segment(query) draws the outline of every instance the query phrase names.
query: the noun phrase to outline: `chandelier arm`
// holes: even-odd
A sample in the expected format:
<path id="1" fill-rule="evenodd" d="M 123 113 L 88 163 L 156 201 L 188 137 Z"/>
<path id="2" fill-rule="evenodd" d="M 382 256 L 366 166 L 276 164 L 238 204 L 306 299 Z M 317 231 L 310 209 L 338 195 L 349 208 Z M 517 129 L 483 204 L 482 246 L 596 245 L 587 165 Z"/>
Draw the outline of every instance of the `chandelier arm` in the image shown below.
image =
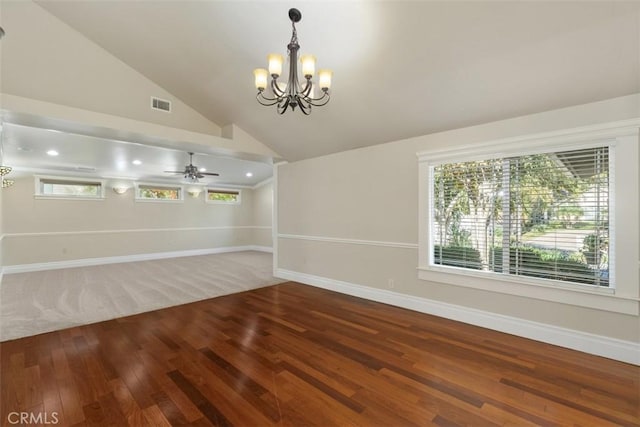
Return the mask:
<path id="1" fill-rule="evenodd" d="M 278 103 L 280 99 L 276 98 L 269 98 L 262 95 L 262 92 L 259 92 L 256 97 L 257 100 L 261 105 L 266 106 L 272 106 Z M 267 101 L 268 102 L 263 102 L 263 100 Z"/>
<path id="2" fill-rule="evenodd" d="M 300 107 L 300 111 L 305 115 L 309 115 L 311 111 L 311 104 L 309 104 L 306 100 L 300 99 L 298 103 L 298 104 Z"/>
<path id="3" fill-rule="evenodd" d="M 308 101 L 312 101 L 314 102 L 321 101 L 329 97 L 330 97 L 329 93 L 325 91 L 323 91 L 323 93 L 321 97 L 315 98 L 309 97 L 305 97 Z"/>
<path id="4" fill-rule="evenodd" d="M 306 82 L 306 83 L 304 87 L 299 94 L 305 98 L 309 98 L 309 93 L 310 95 L 313 85 L 313 84 L 310 78 L 306 78 L 305 76 Z"/>
<path id="5" fill-rule="evenodd" d="M 290 101 L 289 97 L 288 96 L 283 98 L 280 100 L 282 101 L 277 104 L 277 109 L 278 113 L 282 115 L 283 113 L 287 111 Z"/>
<path id="6" fill-rule="evenodd" d="M 278 99 L 283 97 L 285 95 L 285 91 L 280 88 L 276 79 L 274 77 L 271 81 L 271 88 L 273 92 Z"/>
<path id="7" fill-rule="evenodd" d="M 314 106 L 323 106 L 327 104 L 330 100 L 330 95 L 327 91 L 323 92 L 323 96 L 319 98 L 311 98 L 307 99 L 308 103 Z"/>

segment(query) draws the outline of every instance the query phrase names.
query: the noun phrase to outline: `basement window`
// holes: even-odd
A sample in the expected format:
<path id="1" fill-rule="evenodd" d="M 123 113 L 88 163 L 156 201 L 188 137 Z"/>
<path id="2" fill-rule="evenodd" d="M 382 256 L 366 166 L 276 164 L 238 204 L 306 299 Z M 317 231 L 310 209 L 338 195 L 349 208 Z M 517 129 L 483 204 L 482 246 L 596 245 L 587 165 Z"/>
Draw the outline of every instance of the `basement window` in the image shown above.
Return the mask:
<path id="1" fill-rule="evenodd" d="M 96 180 L 66 177 L 35 176 L 35 194 L 36 198 L 74 199 L 80 199 L 99 200 L 104 199 L 104 182 L 101 180 Z"/>
<path id="2" fill-rule="evenodd" d="M 219 189 L 208 188 L 207 193 L 206 202 L 216 204 L 241 204 L 241 195 L 239 190 Z"/>
<path id="3" fill-rule="evenodd" d="M 183 188 L 180 186 L 168 186 L 152 184 L 136 184 L 136 200 L 139 201 L 175 202 L 179 202 L 183 200 Z"/>

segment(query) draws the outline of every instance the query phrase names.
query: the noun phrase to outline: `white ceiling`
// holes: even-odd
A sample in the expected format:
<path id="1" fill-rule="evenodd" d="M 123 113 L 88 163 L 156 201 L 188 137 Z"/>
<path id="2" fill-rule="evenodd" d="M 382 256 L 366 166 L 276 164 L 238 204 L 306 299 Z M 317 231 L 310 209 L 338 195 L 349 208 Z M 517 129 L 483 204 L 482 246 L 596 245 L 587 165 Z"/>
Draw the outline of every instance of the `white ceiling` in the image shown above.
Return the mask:
<path id="1" fill-rule="evenodd" d="M 220 126 L 233 122 L 290 161 L 451 129 L 640 92 L 640 2 L 629 2 L 423 1 L 300 1 L 296 4 L 277 1 L 57 1 L 37 1 L 41 6 Z M 292 29 L 286 12 L 293 5 L 304 14 L 297 28 L 302 52 L 315 53 L 320 68 L 334 69 L 333 97 L 328 106 L 317 108 L 307 117 L 297 111 L 278 116 L 274 109 L 257 105 L 251 70 L 266 66 L 266 55 L 271 52 L 285 53 Z"/>
<path id="2" fill-rule="evenodd" d="M 21 173 L 39 173 L 61 175 L 92 175 L 121 181 L 126 180 L 181 183 L 187 183 L 182 174 L 170 174 L 163 171 L 181 171 L 189 162 L 189 155 L 184 151 L 171 148 L 96 137 L 10 123 L 5 123 L 2 129 L 3 146 L 5 163 L 13 167 L 12 176 L 17 176 Z M 196 151 L 193 157 L 193 164 L 200 168 L 205 168 L 207 172 L 219 173 L 219 177 L 208 176 L 199 180 L 200 184 L 211 186 L 254 186 L 272 176 L 272 167 L 270 163 L 252 161 L 236 158 L 224 157 Z M 47 154 L 49 150 L 56 150 L 59 154 L 54 157 Z M 133 160 L 139 160 L 141 164 L 134 164 Z M 249 171 L 252 177 L 245 176 Z"/>
<path id="3" fill-rule="evenodd" d="M 640 92 L 640 2 L 621 2 L 347 1 L 301 1 L 296 5 L 277 1 L 42 1 L 39 5 L 221 127 L 232 122 L 290 161 L 446 130 Z M 186 151 L 195 151 L 194 164 L 220 174 L 219 178 L 202 179 L 203 184 L 254 185 L 271 176 L 271 160 L 254 156 L 226 155 L 207 147 L 98 128 L 92 129 L 47 118 L 9 117 L 5 117 L 2 139 L 5 162 L 17 171 L 64 174 L 82 173 L 117 178 L 154 181 L 181 181 L 181 176 L 170 176 L 162 171 L 182 169 L 188 162 Z M 252 69 L 266 66 L 266 53 L 285 52 L 292 30 L 286 13 L 292 5 L 302 10 L 303 20 L 297 25 L 302 53 L 315 53 L 319 67 L 335 70 L 331 102 L 306 116 L 297 111 L 278 116 L 274 108 L 261 107 L 255 100 Z M 45 152 L 55 147 L 61 155 L 49 158 Z M 134 158 L 142 161 L 142 165 L 132 165 Z"/>

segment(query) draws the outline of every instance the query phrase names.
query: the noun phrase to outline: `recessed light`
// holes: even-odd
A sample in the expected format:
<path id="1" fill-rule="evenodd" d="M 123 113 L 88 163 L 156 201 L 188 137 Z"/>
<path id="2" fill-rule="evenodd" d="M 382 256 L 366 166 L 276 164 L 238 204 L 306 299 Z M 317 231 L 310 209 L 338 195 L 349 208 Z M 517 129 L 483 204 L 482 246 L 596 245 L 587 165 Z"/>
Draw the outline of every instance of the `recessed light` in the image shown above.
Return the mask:
<path id="1" fill-rule="evenodd" d="M 201 172 L 206 172 L 206 168 L 202 167 L 198 170 Z"/>
<path id="2" fill-rule="evenodd" d="M 137 160 L 133 160 L 132 163 L 135 165 L 141 165 L 142 163 L 142 161 L 135 159 Z"/>
<path id="3" fill-rule="evenodd" d="M 248 171 L 245 175 L 247 176 L 245 177 L 252 177 L 253 175 L 253 173 L 249 172 Z"/>
<path id="4" fill-rule="evenodd" d="M 47 153 L 47 155 L 52 156 L 58 156 L 59 154 L 59 152 L 55 150 L 48 150 Z"/>

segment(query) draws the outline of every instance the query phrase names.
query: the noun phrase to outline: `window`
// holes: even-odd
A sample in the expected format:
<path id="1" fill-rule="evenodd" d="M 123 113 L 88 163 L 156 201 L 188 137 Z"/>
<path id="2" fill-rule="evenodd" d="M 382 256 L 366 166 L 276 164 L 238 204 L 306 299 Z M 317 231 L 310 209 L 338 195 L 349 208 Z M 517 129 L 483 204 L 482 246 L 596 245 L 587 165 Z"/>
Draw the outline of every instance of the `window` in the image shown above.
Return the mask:
<path id="1" fill-rule="evenodd" d="M 608 145 L 586 149 L 442 164 L 432 166 L 431 234 L 433 255 L 432 264 L 546 279 L 608 287 L 609 283 L 610 235 L 608 214 L 610 210 L 609 189 L 611 182 Z"/>
<path id="2" fill-rule="evenodd" d="M 637 267 L 640 256 L 640 209 L 639 135 L 640 119 L 621 122 L 606 123 L 583 127 L 438 150 L 432 149 L 419 153 L 419 212 L 418 277 L 430 283 L 438 283 L 635 315 L 639 313 L 640 274 Z"/>
<path id="3" fill-rule="evenodd" d="M 240 195 L 240 191 L 238 190 L 210 189 L 207 189 L 207 194 L 206 201 L 209 203 L 234 204 L 239 204 L 241 201 Z"/>
<path id="4" fill-rule="evenodd" d="M 179 186 L 166 186 L 151 184 L 136 184 L 136 200 L 153 201 L 161 201 L 165 202 L 176 201 L 183 201 L 183 189 Z"/>
<path id="5" fill-rule="evenodd" d="M 36 176 L 36 197 L 48 198 L 91 199 L 100 199 L 104 198 L 104 183 L 100 180 L 87 180 L 76 178 L 50 177 Z"/>

